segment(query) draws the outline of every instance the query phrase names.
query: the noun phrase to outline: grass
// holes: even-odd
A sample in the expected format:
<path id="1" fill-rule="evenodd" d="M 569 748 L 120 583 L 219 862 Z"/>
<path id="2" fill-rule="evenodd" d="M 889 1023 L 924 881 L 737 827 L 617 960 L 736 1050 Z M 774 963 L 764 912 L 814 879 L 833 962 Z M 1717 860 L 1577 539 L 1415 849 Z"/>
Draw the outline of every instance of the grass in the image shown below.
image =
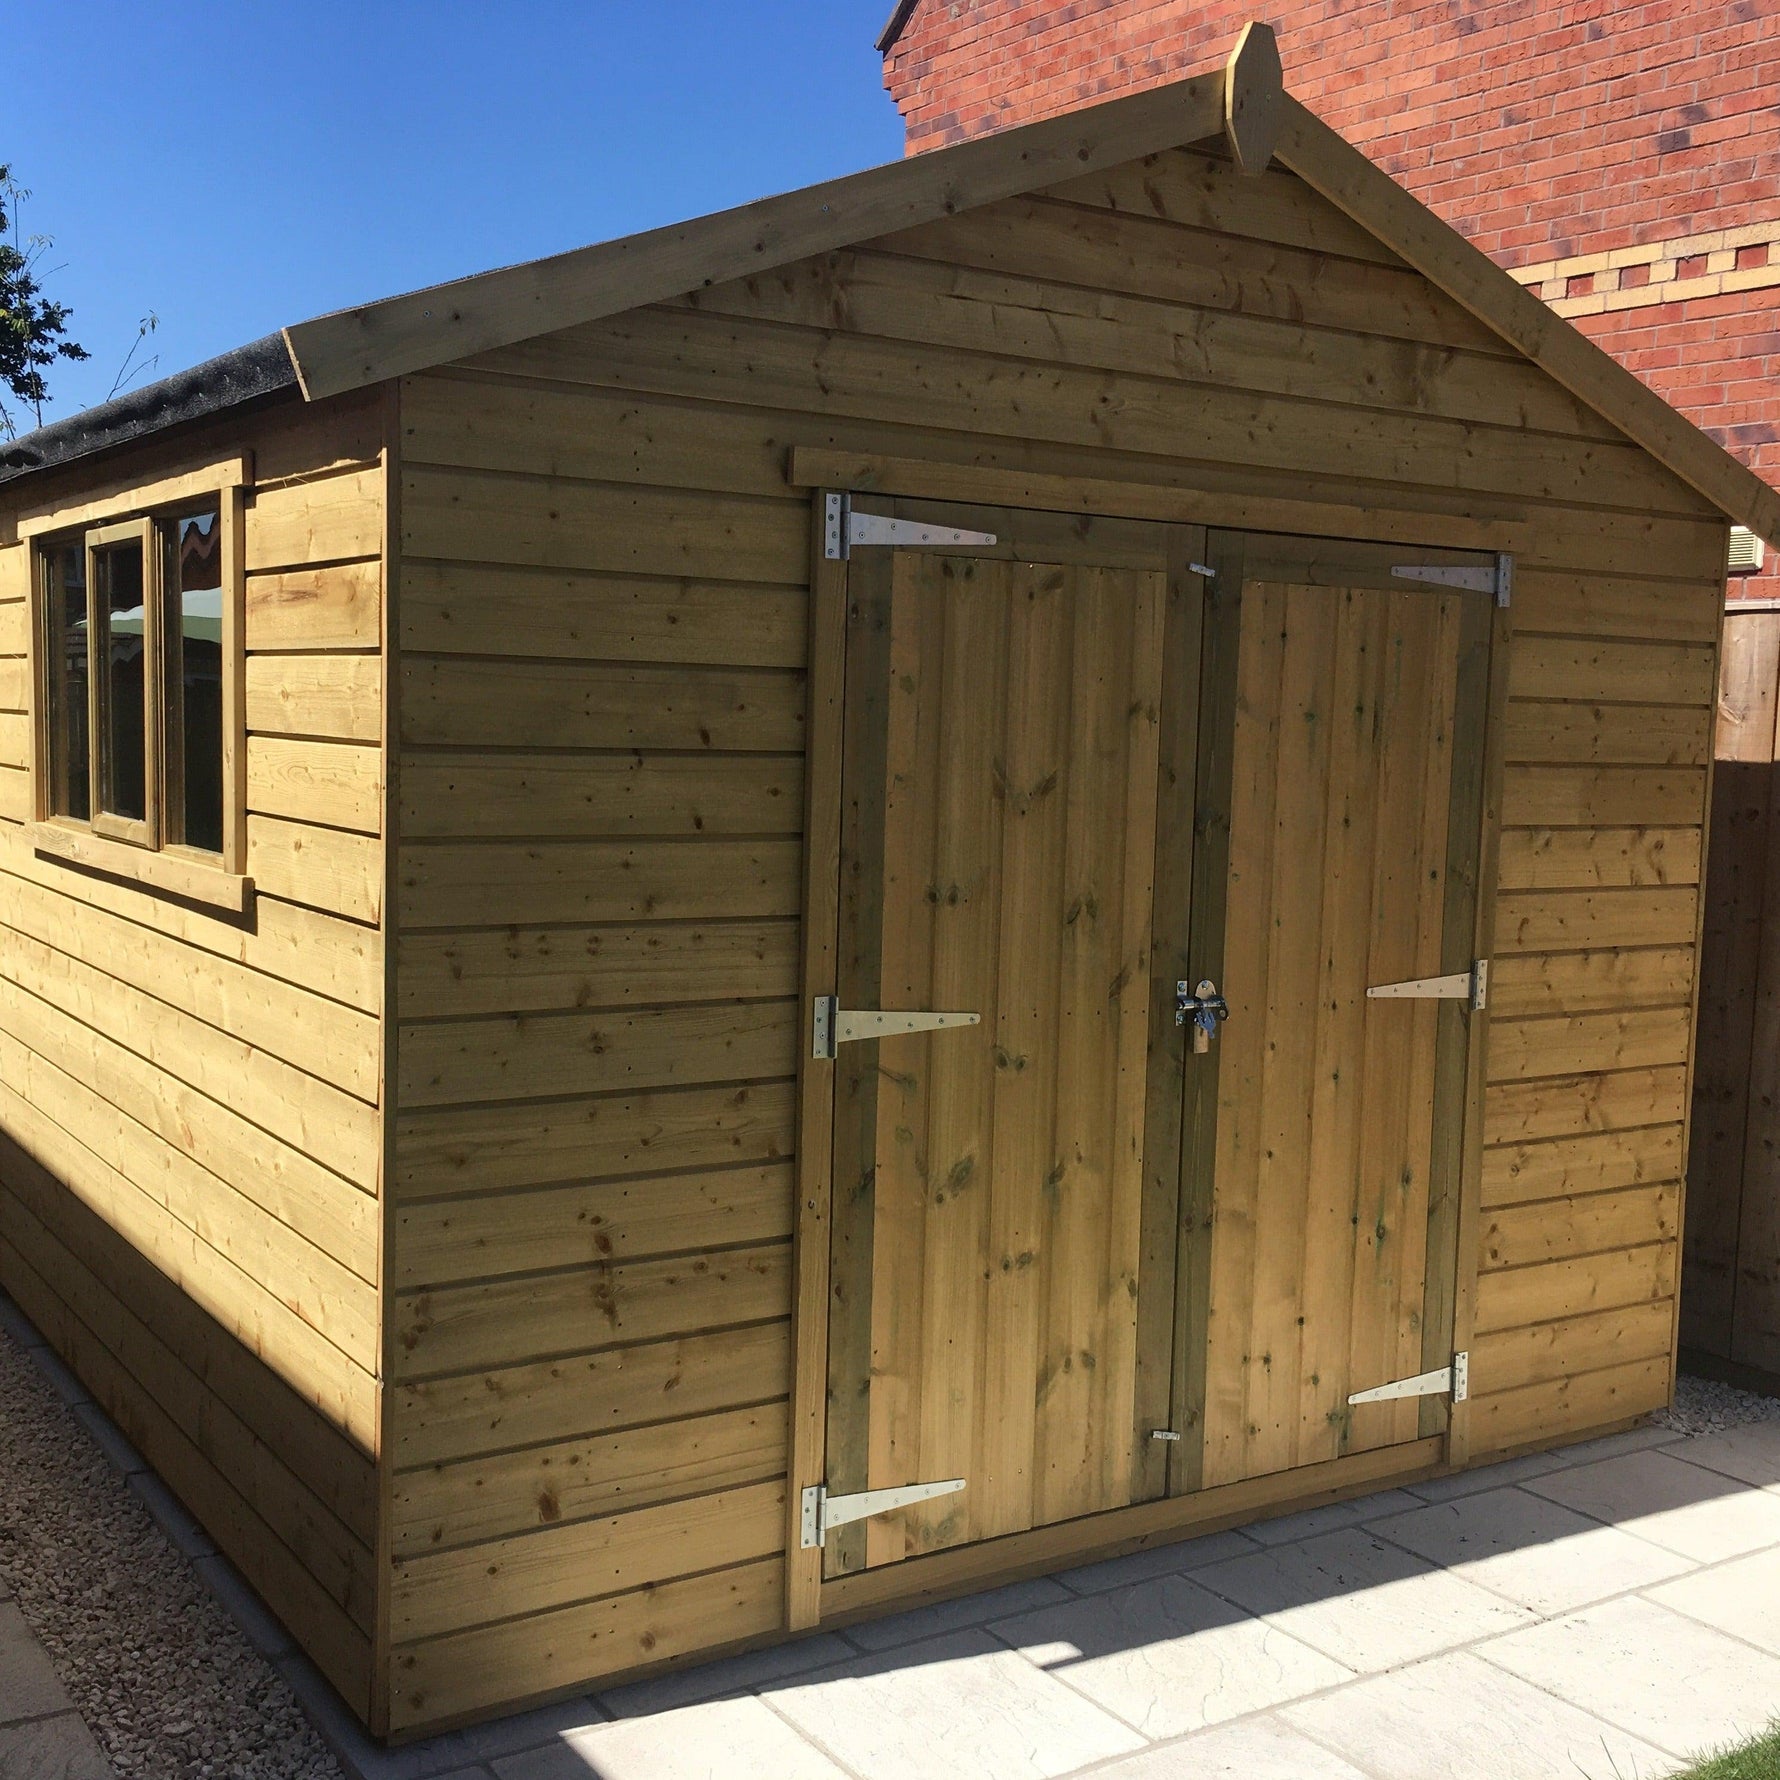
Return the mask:
<path id="1" fill-rule="evenodd" d="M 1705 1757 L 1675 1776 L 1673 1780 L 1780 1780 L 1780 1720 L 1768 1733 L 1748 1744 L 1729 1748 Z"/>

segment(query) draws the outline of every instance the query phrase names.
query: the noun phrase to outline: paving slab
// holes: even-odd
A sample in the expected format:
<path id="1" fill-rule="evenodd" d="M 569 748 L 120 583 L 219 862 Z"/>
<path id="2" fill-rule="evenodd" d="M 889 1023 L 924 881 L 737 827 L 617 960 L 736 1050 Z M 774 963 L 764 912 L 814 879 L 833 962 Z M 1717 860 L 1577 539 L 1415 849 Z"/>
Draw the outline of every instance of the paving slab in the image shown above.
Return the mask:
<path id="1" fill-rule="evenodd" d="M 1658 1423 L 1630 1429 L 1593 1440 L 1551 1448 L 1551 1454 L 1564 1466 L 1594 1463 L 1604 1459 L 1675 1444 L 1689 1438 L 1677 1430 Z"/>
<path id="2" fill-rule="evenodd" d="M 1531 1613 L 1359 1529 L 1346 1529 L 1295 1545 L 1271 1549 L 1218 1564 L 1198 1573 L 1197 1580 L 1359 1673 L 1395 1667 L 1455 1646 L 1533 1623 Z"/>
<path id="3" fill-rule="evenodd" d="M 1771 1549 L 1691 1574 L 1677 1581 L 1645 1591 L 1648 1599 L 1780 1656 L 1780 1549 Z M 1775 1702 L 1776 1713 L 1780 1713 L 1780 1701 Z"/>
<path id="4" fill-rule="evenodd" d="M 1412 1512 L 1369 1522 L 1366 1530 L 1542 1615 L 1562 1613 L 1605 1598 L 1656 1584 L 1689 1572 L 1690 1559 L 1521 1488 L 1501 1488 L 1424 1506 Z"/>
<path id="5" fill-rule="evenodd" d="M 1186 1577 L 1160 1578 L 991 1625 L 991 1630 L 1030 1661 L 1152 1739 L 1175 1737 L 1305 1696 L 1351 1679 L 1353 1671 L 1281 1630 L 1238 1609 Z"/>
<path id="6" fill-rule="evenodd" d="M 654 1678 L 601 1691 L 596 1697 L 607 1713 L 615 1717 L 637 1716 L 745 1691 L 857 1659 L 858 1649 L 831 1632 L 664 1673 Z"/>
<path id="7" fill-rule="evenodd" d="M 471 1726 L 458 1733 L 466 1749 L 485 1762 L 552 1744 L 566 1733 L 604 1722 L 608 1714 L 589 1695 L 513 1714 L 479 1725 Z"/>
<path id="8" fill-rule="evenodd" d="M 1426 1502 L 1442 1502 L 1483 1491 L 1511 1485 L 1564 1467 L 1566 1461 L 1561 1453 L 1542 1452 L 1483 1466 L 1449 1475 L 1404 1485 L 1406 1492 Z"/>
<path id="9" fill-rule="evenodd" d="M 18 1724 L 0 1726 L 0 1774 L 7 1780 L 116 1780 L 115 1772 L 100 1750 L 83 1720 L 71 1712 Z"/>
<path id="10" fill-rule="evenodd" d="M 845 1771 L 757 1697 L 745 1696 L 690 1704 L 655 1717 L 625 1719 L 567 1731 L 554 1746 L 495 1761 L 494 1768 L 500 1780 L 729 1780 L 851 1780 Z"/>
<path id="11" fill-rule="evenodd" d="M 0 1602 L 0 1723 L 39 1717 L 72 1710 L 72 1704 L 47 1655 L 15 1602 Z"/>
<path id="12" fill-rule="evenodd" d="M 1780 1490 L 1780 1421 L 1748 1423 L 1722 1432 L 1693 1439 L 1672 1451 L 1675 1457 L 1762 1488 Z"/>
<path id="13" fill-rule="evenodd" d="M 1374 1780 L 1654 1780 L 1674 1767 L 1665 1751 L 1466 1652 L 1458 1650 L 1282 1710 L 1285 1722 L 1340 1753 Z"/>
<path id="14" fill-rule="evenodd" d="M 773 1709 L 863 1780 L 1047 1780 L 1143 1746 L 1133 1730 L 980 1630 L 971 1630 L 859 1659 L 839 1671 L 823 1671 L 807 1683 L 789 1682 L 766 1691 Z"/>
<path id="15" fill-rule="evenodd" d="M 1204 1732 L 1185 1740 L 1167 1743 L 1095 1770 L 1093 1780 L 1372 1780 L 1365 1772 L 1274 1716 L 1259 1716 Z"/>
<path id="16" fill-rule="evenodd" d="M 1060 1572 L 1055 1579 L 1075 1593 L 1091 1594 L 1165 1575 L 1183 1574 L 1230 1557 L 1254 1551 L 1257 1543 L 1240 1531 L 1224 1531 L 1177 1543 L 1153 1546 L 1133 1553 Z"/>
<path id="17" fill-rule="evenodd" d="M 1480 1645 L 1477 1657 L 1680 1757 L 1693 1756 L 1731 1740 L 1745 1740 L 1766 1730 L 1780 1701 L 1780 1659 L 1649 1600 L 1624 1596 Z"/>
<path id="18" fill-rule="evenodd" d="M 1296 1542 L 1345 1527 L 1354 1526 L 1377 1516 L 1413 1508 L 1419 1499 L 1394 1488 L 1257 1523 L 1245 1530 L 1257 1543 L 1270 1546 Z"/>
<path id="19" fill-rule="evenodd" d="M 1051 1577 L 1039 1577 L 976 1593 L 935 1603 L 881 1619 L 862 1622 L 845 1628 L 844 1637 L 863 1651 L 879 1651 L 968 1628 L 1037 1607 L 1070 1601 L 1072 1594 Z"/>
<path id="20" fill-rule="evenodd" d="M 1780 1495 L 1685 1461 L 1666 1451 L 1649 1450 L 1625 1454 L 1530 1480 L 1524 1488 L 1704 1564 L 1780 1544 Z"/>

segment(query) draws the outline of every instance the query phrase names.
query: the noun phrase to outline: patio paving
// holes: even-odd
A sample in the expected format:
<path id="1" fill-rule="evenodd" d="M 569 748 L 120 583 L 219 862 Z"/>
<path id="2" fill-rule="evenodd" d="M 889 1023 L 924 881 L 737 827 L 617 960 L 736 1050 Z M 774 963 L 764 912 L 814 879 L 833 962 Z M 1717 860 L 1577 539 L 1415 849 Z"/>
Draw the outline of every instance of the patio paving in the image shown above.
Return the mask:
<path id="1" fill-rule="evenodd" d="M 1056 1780 L 1087 1774 L 1122 1780 L 1658 1780 L 1709 1746 L 1757 1732 L 1780 1713 L 1780 1418 L 1695 1437 L 1661 1426 L 1075 1570 L 655 1678 L 392 1750 L 373 1746 L 214 1551 L 202 1555 L 206 1577 L 238 1614 L 258 1612 L 253 1642 L 290 1682 L 348 1773 L 369 1780 Z M 112 1774 L 13 1603 L 0 1596 L 0 1775 L 104 1780 Z"/>

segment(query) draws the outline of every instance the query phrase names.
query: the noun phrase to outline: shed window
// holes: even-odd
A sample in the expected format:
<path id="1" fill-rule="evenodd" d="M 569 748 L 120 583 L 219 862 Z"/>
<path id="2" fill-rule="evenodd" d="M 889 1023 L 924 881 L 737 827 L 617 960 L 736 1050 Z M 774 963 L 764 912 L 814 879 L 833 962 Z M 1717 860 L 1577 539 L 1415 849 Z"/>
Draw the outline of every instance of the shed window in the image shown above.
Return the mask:
<path id="1" fill-rule="evenodd" d="M 49 541 L 40 548 L 43 663 L 39 679 L 44 701 L 42 807 L 50 818 L 88 824 L 96 834 L 150 848 L 183 847 L 218 855 L 224 848 L 223 548 L 219 506 L 206 502 L 172 513 L 108 524 Z"/>

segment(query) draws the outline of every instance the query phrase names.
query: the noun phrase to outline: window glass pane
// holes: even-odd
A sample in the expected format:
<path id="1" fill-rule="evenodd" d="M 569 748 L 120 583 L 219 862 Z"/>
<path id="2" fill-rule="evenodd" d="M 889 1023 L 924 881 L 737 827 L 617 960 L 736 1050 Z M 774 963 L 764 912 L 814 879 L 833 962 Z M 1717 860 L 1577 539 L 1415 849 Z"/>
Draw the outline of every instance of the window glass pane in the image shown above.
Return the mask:
<path id="1" fill-rule="evenodd" d="M 147 817 L 145 772 L 147 752 L 144 659 L 146 631 L 143 552 L 139 542 L 134 540 L 102 546 L 93 553 L 97 573 L 96 608 L 101 630 L 98 671 L 102 674 L 101 804 L 104 810 L 139 821 Z"/>
<path id="2" fill-rule="evenodd" d="M 44 553 L 43 570 L 45 577 L 47 724 L 50 750 L 48 797 L 49 812 L 85 820 L 90 817 L 88 659 L 88 634 L 84 545 L 79 542 L 57 546 Z"/>
<path id="3" fill-rule="evenodd" d="M 222 627 L 222 570 L 218 513 L 210 510 L 169 521 L 162 532 L 165 555 L 163 637 L 167 663 L 168 836 L 205 851 L 221 852 L 223 842 L 221 633 Z"/>

